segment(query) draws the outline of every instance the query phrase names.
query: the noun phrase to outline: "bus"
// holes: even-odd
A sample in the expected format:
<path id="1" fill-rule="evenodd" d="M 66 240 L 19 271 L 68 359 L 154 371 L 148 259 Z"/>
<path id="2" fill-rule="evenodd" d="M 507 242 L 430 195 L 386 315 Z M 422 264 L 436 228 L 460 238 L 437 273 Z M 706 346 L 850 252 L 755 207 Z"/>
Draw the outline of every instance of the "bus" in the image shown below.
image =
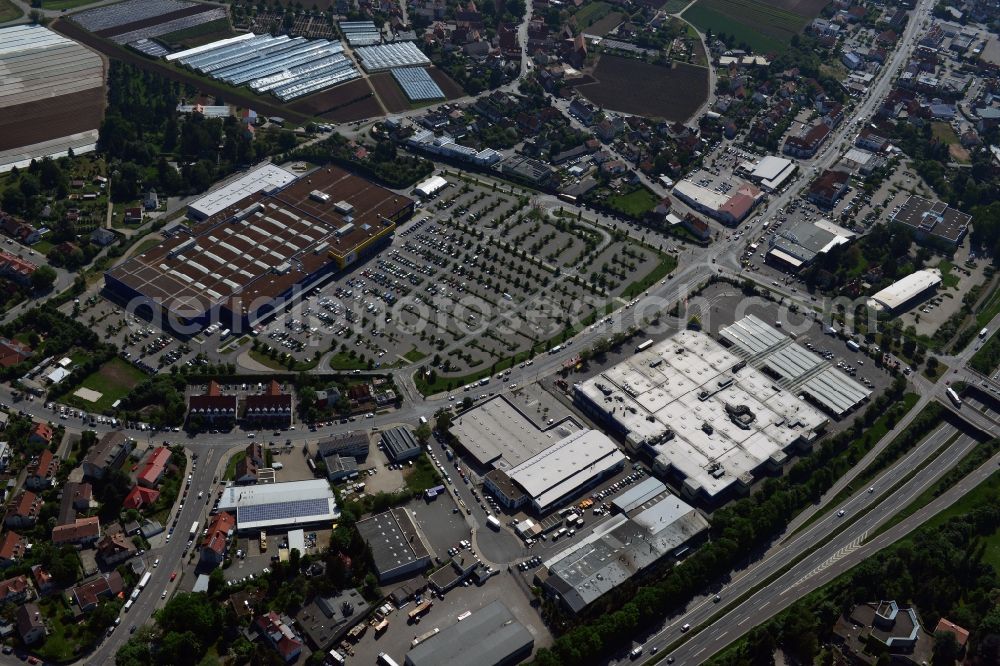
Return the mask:
<path id="1" fill-rule="evenodd" d="M 411 621 L 416 621 L 423 615 L 431 609 L 433 602 L 429 599 L 420 603 L 416 607 L 409 611 L 408 616 Z"/>
<path id="2" fill-rule="evenodd" d="M 147 571 L 141 578 L 136 588 L 141 591 L 145 588 L 151 578 L 151 572 Z"/>
<path id="3" fill-rule="evenodd" d="M 190 533 L 190 537 L 192 540 L 196 538 L 198 534 L 199 523 L 198 521 L 194 521 L 191 528 Z"/>
<path id="4" fill-rule="evenodd" d="M 383 652 L 379 652 L 377 659 L 378 666 L 398 666 L 397 662 L 394 661 L 390 656 Z"/>
<path id="5" fill-rule="evenodd" d="M 962 400 L 954 390 L 954 389 L 950 387 L 946 389 L 946 393 L 949 399 L 953 402 L 956 407 L 960 408 L 962 404 Z"/>
<path id="6" fill-rule="evenodd" d="M 636 346 L 635 350 L 636 354 L 650 348 L 654 343 L 653 339 L 648 339 Z"/>

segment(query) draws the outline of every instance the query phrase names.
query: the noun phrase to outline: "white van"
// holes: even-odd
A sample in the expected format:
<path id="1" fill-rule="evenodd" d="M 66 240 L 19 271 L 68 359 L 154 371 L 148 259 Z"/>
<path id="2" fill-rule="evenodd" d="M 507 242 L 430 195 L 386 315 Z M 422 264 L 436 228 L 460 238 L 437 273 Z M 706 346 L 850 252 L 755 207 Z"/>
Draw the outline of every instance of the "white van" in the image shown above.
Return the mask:
<path id="1" fill-rule="evenodd" d="M 419 419 L 420 424 L 422 425 L 426 425 L 428 422 L 427 418 L 424 416 L 420 416 Z"/>
<path id="2" fill-rule="evenodd" d="M 124 608 L 124 612 L 128 612 L 132 606 L 134 602 L 131 598 L 125 603 Z"/>
<path id="3" fill-rule="evenodd" d="M 642 654 L 643 650 L 643 646 L 638 646 L 631 650 L 629 654 L 631 659 L 636 659 Z"/>

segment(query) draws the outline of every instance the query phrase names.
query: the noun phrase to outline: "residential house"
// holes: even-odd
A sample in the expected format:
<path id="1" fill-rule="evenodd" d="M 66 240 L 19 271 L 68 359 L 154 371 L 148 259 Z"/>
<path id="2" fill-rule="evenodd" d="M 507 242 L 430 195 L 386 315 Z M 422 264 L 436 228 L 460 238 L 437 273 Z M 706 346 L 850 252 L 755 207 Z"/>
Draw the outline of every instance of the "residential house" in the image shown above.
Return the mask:
<path id="1" fill-rule="evenodd" d="M 101 537 L 100 519 L 96 516 L 90 517 L 78 518 L 72 523 L 55 526 L 51 533 L 51 542 L 55 545 L 85 545 L 94 543 Z"/>
<path id="2" fill-rule="evenodd" d="M 26 487 L 33 490 L 44 490 L 53 486 L 60 463 L 60 459 L 53 454 L 51 450 L 45 448 L 33 461 L 28 467 L 25 482 Z"/>
<path id="3" fill-rule="evenodd" d="M 236 520 L 234 515 L 226 512 L 220 512 L 214 517 L 202 542 L 201 555 L 201 563 L 216 567 L 221 564 L 225 558 L 225 554 L 229 539 L 235 530 Z"/>
<path id="4" fill-rule="evenodd" d="M 40 596 L 45 596 L 57 590 L 58 589 L 51 574 L 39 564 L 31 566 L 31 571 L 36 588 Z"/>
<path id="5" fill-rule="evenodd" d="M 0 441 L 0 472 L 6 471 L 10 463 L 12 455 L 11 447 L 9 445 L 7 441 Z M 3 425 L 7 425 L 5 421 Z"/>
<path id="6" fill-rule="evenodd" d="M 812 126 L 807 130 L 797 135 L 788 137 L 785 142 L 783 150 L 786 154 L 801 158 L 809 158 L 815 155 L 817 151 L 831 132 L 831 127 L 822 121 Z"/>
<path id="7" fill-rule="evenodd" d="M 159 206 L 159 202 L 157 192 L 154 190 L 149 190 L 145 195 L 143 203 L 145 210 L 150 211 L 155 211 Z"/>
<path id="8" fill-rule="evenodd" d="M 20 219 L 0 211 L 0 229 L 10 237 L 22 244 L 27 245 L 32 245 L 38 242 L 41 238 L 40 232 L 30 224 Z"/>
<path id="9" fill-rule="evenodd" d="M 92 242 L 101 247 L 105 247 L 114 243 L 117 239 L 117 235 L 112 230 L 101 227 L 96 227 L 91 233 L 90 238 Z"/>
<path id="10" fill-rule="evenodd" d="M 20 561 L 24 556 L 27 551 L 28 542 L 24 537 L 11 530 L 7 530 L 0 541 L 0 567 L 8 567 Z"/>
<path id="11" fill-rule="evenodd" d="M 244 457 L 237 462 L 235 469 L 235 473 L 234 480 L 236 484 L 241 485 L 256 484 L 258 479 L 258 465 L 251 457 Z"/>
<path id="12" fill-rule="evenodd" d="M 136 485 L 130 490 L 123 503 L 123 507 L 127 509 L 133 509 L 138 510 L 150 506 L 155 503 L 158 498 L 160 493 L 157 489 L 145 487 L 145 486 Z"/>
<path id="13" fill-rule="evenodd" d="M 847 191 L 850 176 L 848 172 L 835 170 L 825 170 L 810 186 L 807 196 L 809 200 L 822 207 L 832 208 L 836 203 Z"/>
<path id="14" fill-rule="evenodd" d="M 47 447 L 51 444 L 54 432 L 52 427 L 46 423 L 38 422 L 34 424 L 29 436 L 28 440 L 29 444 L 40 445 Z"/>
<path id="15" fill-rule="evenodd" d="M 26 345 L 18 341 L 5 338 L 0 338 L 0 366 L 5 367 L 11 367 L 29 359 L 33 355 L 33 350 Z"/>
<path id="16" fill-rule="evenodd" d="M 201 425 L 215 427 L 233 426 L 237 415 L 238 399 L 236 395 L 222 395 L 218 382 L 210 380 L 205 395 L 191 396 L 189 400 L 189 410 L 188 415 L 189 425 L 192 425 L 192 419 L 199 421 Z"/>
<path id="17" fill-rule="evenodd" d="M 134 442 L 120 431 L 116 430 L 106 434 L 95 444 L 90 448 L 83 461 L 84 476 L 96 479 L 101 479 L 112 470 L 120 468 L 129 454 L 134 448 Z"/>
<path id="18" fill-rule="evenodd" d="M 265 641 L 287 662 L 295 661 L 301 653 L 302 647 L 302 640 L 291 627 L 292 622 L 290 618 L 280 616 L 273 610 L 255 619 L 254 625 Z"/>
<path id="19" fill-rule="evenodd" d="M 124 214 L 124 220 L 126 224 L 141 224 L 144 216 L 144 209 L 141 207 L 130 207 L 125 209 Z"/>
<path id="20" fill-rule="evenodd" d="M 7 603 L 19 604 L 28 599 L 32 596 L 31 584 L 26 575 L 20 575 L 15 577 L 0 581 L 0 605 Z"/>
<path id="21" fill-rule="evenodd" d="M 588 102 L 578 99 L 574 99 L 570 104 L 569 109 L 569 113 L 585 124 L 591 125 L 598 111 L 597 108 Z"/>
<path id="22" fill-rule="evenodd" d="M 57 520 L 57 525 L 69 524 L 75 521 L 78 511 L 88 511 L 93 495 L 93 486 L 88 482 L 71 482 L 65 483 L 60 499 L 60 508 Z"/>
<path id="23" fill-rule="evenodd" d="M 37 266 L 30 262 L 5 251 L 0 251 L 0 275 L 1 275 L 21 285 L 29 285 Z"/>
<path id="24" fill-rule="evenodd" d="M 171 455 L 171 451 L 165 447 L 161 446 L 156 448 L 148 458 L 142 470 L 137 477 L 138 484 L 150 488 L 154 488 L 158 485 L 164 474 L 170 461 Z"/>
<path id="25" fill-rule="evenodd" d="M 8 506 L 5 516 L 5 525 L 10 528 L 30 528 L 34 527 L 43 503 L 42 499 L 29 490 L 23 490 L 15 496 Z"/>
<path id="26" fill-rule="evenodd" d="M 704 220 L 696 216 L 689 213 L 682 220 L 682 225 L 689 231 L 699 239 L 705 241 L 709 240 L 711 236 L 711 229 L 708 223 Z"/>
<path id="27" fill-rule="evenodd" d="M 968 642 L 970 635 L 969 631 L 954 623 L 947 619 L 942 617 L 938 622 L 933 633 L 936 636 L 939 632 L 944 633 L 951 634 L 954 638 L 960 650 L 964 650 Z"/>
<path id="28" fill-rule="evenodd" d="M 76 587 L 71 592 L 71 596 L 81 611 L 86 612 L 93 610 L 102 598 L 111 598 L 122 592 L 124 588 L 124 583 L 122 577 L 116 570 L 108 574 L 102 575 Z"/>
<path id="29" fill-rule="evenodd" d="M 136 554 L 137 550 L 135 546 L 129 538 L 121 531 L 117 531 L 102 537 L 98 542 L 96 548 L 97 552 L 97 556 L 106 567 L 112 567 L 130 558 Z"/>
<path id="30" fill-rule="evenodd" d="M 28 602 L 18 607 L 16 617 L 18 632 L 23 643 L 28 646 L 36 644 L 44 638 L 46 634 L 46 628 L 38 605 L 34 602 Z"/>
<path id="31" fill-rule="evenodd" d="M 291 395 L 283 394 L 279 382 L 272 380 L 264 393 L 247 396 L 245 400 L 246 408 L 244 415 L 244 422 L 251 425 L 267 425 L 279 427 L 286 427 L 291 424 L 293 402 Z"/>

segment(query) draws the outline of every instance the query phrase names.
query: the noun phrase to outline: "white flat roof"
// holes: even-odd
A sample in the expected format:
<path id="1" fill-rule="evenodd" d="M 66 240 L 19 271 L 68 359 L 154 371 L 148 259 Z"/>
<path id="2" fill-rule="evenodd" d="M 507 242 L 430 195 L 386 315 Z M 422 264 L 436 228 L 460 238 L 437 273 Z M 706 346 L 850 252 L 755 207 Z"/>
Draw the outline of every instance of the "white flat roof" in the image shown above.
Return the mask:
<path id="1" fill-rule="evenodd" d="M 252 194 L 270 189 L 287 185 L 298 178 L 298 176 L 271 163 L 263 163 L 242 176 L 205 195 L 188 205 L 189 210 L 202 217 L 208 217 L 230 206 Z"/>
<path id="2" fill-rule="evenodd" d="M 309 480 L 249 486 L 230 486 L 225 489 L 219 503 L 219 511 L 235 511 L 238 529 L 242 531 L 303 524 L 320 523 L 337 519 L 340 515 L 332 489 L 326 479 Z"/>
<path id="3" fill-rule="evenodd" d="M 753 176 L 765 180 L 771 180 L 777 177 L 786 169 L 792 166 L 792 162 L 788 159 L 775 156 L 766 156 L 757 163 L 753 171 Z"/>
<path id="4" fill-rule="evenodd" d="M 686 198 L 707 208 L 714 210 L 719 210 L 729 201 L 730 195 L 721 193 L 688 180 L 681 180 L 675 184 L 673 191 L 675 195 Z"/>
<path id="5" fill-rule="evenodd" d="M 928 289 L 936 287 L 941 283 L 940 272 L 936 269 L 924 269 L 910 274 L 905 277 L 873 295 L 870 300 L 871 304 L 878 309 L 895 310 L 910 300 Z"/>
<path id="6" fill-rule="evenodd" d="M 508 471 L 509 477 L 524 489 L 540 507 L 545 507 L 614 467 L 624 463 L 624 455 L 607 435 L 597 430 L 581 430 L 566 437 L 535 456 Z"/>
<path id="7" fill-rule="evenodd" d="M 682 331 L 577 386 L 577 390 L 619 425 L 630 442 L 653 453 L 660 467 L 674 469 L 687 478 L 689 488 L 714 496 L 738 481 L 748 484 L 758 469 L 772 457 L 782 458 L 784 450 L 802 439 L 812 439 L 814 432 L 828 420 L 813 408 L 786 391 L 703 332 Z M 744 405 L 753 418 L 744 424 L 726 408 Z"/>
<path id="8" fill-rule="evenodd" d="M 301 555 L 305 555 L 305 544 L 304 529 L 293 529 L 288 532 L 287 537 L 289 554 L 293 549 L 297 549 Z"/>

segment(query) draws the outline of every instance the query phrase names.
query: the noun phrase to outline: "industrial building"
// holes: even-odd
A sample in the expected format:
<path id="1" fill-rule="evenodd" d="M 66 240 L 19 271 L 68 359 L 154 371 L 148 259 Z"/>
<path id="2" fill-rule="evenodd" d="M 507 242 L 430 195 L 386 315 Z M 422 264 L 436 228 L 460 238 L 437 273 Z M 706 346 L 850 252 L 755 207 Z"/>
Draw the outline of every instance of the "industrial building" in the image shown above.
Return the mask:
<path id="1" fill-rule="evenodd" d="M 764 194 L 761 190 L 747 183 L 740 183 L 732 193 L 724 193 L 688 180 L 681 180 L 674 187 L 673 191 L 674 195 L 695 209 L 706 214 L 727 225 L 736 225 L 743 221 L 763 198 Z"/>
<path id="2" fill-rule="evenodd" d="M 409 429 L 404 427 L 398 427 L 387 430 L 382 433 L 380 441 L 389 460 L 393 462 L 404 462 L 418 457 L 421 452 L 420 444 Z"/>
<path id="3" fill-rule="evenodd" d="M 836 246 L 850 243 L 855 238 L 856 234 L 824 219 L 813 221 L 801 220 L 775 232 L 768 240 L 769 248 L 765 261 L 797 271 L 809 265 L 818 255 L 826 253 Z"/>
<path id="4" fill-rule="evenodd" d="M 533 636 L 524 625 L 517 620 L 511 610 L 502 601 L 494 601 L 422 642 L 408 652 L 405 658 L 405 666 L 512 666 L 521 662 L 530 656 L 534 646 Z"/>
<path id="5" fill-rule="evenodd" d="M 932 293 L 942 282 L 940 272 L 936 269 L 925 269 L 909 274 L 900 280 L 872 295 L 868 302 L 869 306 L 879 311 L 896 314 L 906 310 L 922 297 Z"/>
<path id="6" fill-rule="evenodd" d="M 253 193 L 240 199 L 225 198 L 226 207 L 189 229 L 182 229 L 158 245 L 129 259 L 105 273 L 105 292 L 125 302 L 144 299 L 148 313 L 162 328 L 187 329 L 206 326 L 213 320 L 244 330 L 325 278 L 375 254 L 389 242 L 397 224 L 411 216 L 414 201 L 332 165 L 313 172 L 279 188 Z"/>
<path id="7" fill-rule="evenodd" d="M 393 77 L 403 90 L 410 102 L 444 99 L 445 95 L 439 86 L 431 77 L 426 69 L 418 67 L 404 67 L 402 68 L 394 68 L 390 70 Z"/>
<path id="8" fill-rule="evenodd" d="M 101 57 L 83 46 L 44 27 L 36 25 L 19 25 L 0 29 L 0 174 L 16 166 L 23 169 L 34 159 L 64 156 L 70 148 L 78 154 L 95 149 L 103 110 L 105 71 Z"/>
<path id="9" fill-rule="evenodd" d="M 245 174 L 207 193 L 188 205 L 188 215 L 192 220 L 202 221 L 232 206 L 246 197 L 261 192 L 278 190 L 295 181 L 299 176 L 266 161 Z"/>
<path id="10" fill-rule="evenodd" d="M 759 474 L 780 467 L 794 448 L 809 446 L 828 419 L 706 334 L 685 330 L 574 386 L 574 400 L 582 410 L 621 436 L 629 448 L 652 456 L 656 472 L 678 480 L 683 496 L 718 503 L 735 493 L 745 492 Z"/>
<path id="11" fill-rule="evenodd" d="M 870 398 L 872 391 L 849 377 L 820 356 L 805 349 L 782 332 L 752 315 L 748 316 L 720 331 L 720 338 L 729 345 L 731 350 L 774 379 L 780 388 L 802 395 L 827 412 L 841 418 Z"/>
<path id="12" fill-rule="evenodd" d="M 229 38 L 169 55 L 166 59 L 232 86 L 248 85 L 254 92 L 272 94 L 282 101 L 287 101 L 325 89 L 361 77 L 352 61 L 344 53 L 344 46 L 338 41 L 277 35 L 247 33 L 234 38 Z"/>
<path id="13" fill-rule="evenodd" d="M 354 53 L 358 58 L 362 67 L 369 73 L 400 67 L 420 66 L 429 65 L 432 61 L 412 42 L 394 42 L 394 43 L 363 46 L 354 49 Z"/>
<path id="14" fill-rule="evenodd" d="M 340 515 L 332 489 L 326 479 L 319 479 L 248 486 L 226 486 L 218 505 L 218 511 L 234 513 L 236 517 L 237 529 L 240 533 L 257 533 L 261 531 L 329 524 L 338 519 Z"/>
<path id="15" fill-rule="evenodd" d="M 408 511 L 404 508 L 395 508 L 359 521 L 355 524 L 361 536 L 371 549 L 375 567 L 381 583 L 407 576 L 422 571 L 431 563 L 430 548 L 421 532 Z"/>
<path id="16" fill-rule="evenodd" d="M 917 240 L 950 247 L 954 247 L 961 243 L 967 232 L 972 217 L 939 201 L 932 201 L 916 195 L 911 195 L 897 213 L 891 219 L 892 223 L 903 225 L 913 231 Z"/>
<path id="17" fill-rule="evenodd" d="M 690 546 L 707 532 L 710 524 L 696 509 L 667 492 L 662 499 L 630 514 L 619 514 L 604 522 L 584 538 L 549 558 L 537 575 L 544 589 L 571 612 L 578 613 L 605 594 L 665 557 L 682 555 Z"/>
<path id="18" fill-rule="evenodd" d="M 741 167 L 751 180 L 767 191 L 776 192 L 788 183 L 798 168 L 796 163 L 788 159 L 775 156 L 766 156 L 756 163 L 744 163 Z"/>
<path id="19" fill-rule="evenodd" d="M 505 396 L 501 394 L 487 400 L 455 417 L 450 433 L 455 437 L 481 470 L 497 469 L 508 470 L 517 466 L 577 431 L 583 429 L 583 424 L 569 416 L 550 424 L 536 423 Z"/>
<path id="20" fill-rule="evenodd" d="M 442 177 L 435 175 L 423 181 L 416 186 L 413 193 L 422 198 L 427 198 L 435 195 L 448 185 L 448 181 Z"/>
<path id="21" fill-rule="evenodd" d="M 530 501 L 535 511 L 540 514 L 562 505 L 624 467 L 625 457 L 613 441 L 598 430 L 579 430 L 560 440 L 536 455 L 508 470 L 496 470 L 485 478 L 485 487 L 500 499 L 507 507 L 513 508 Z M 513 496 L 504 482 L 499 480 L 505 475 L 517 490 Z"/>
<path id="22" fill-rule="evenodd" d="M 413 148 L 446 158 L 467 162 L 482 167 L 494 165 L 504 157 L 498 152 L 490 148 L 479 150 L 459 144 L 448 134 L 437 135 L 429 129 L 421 129 L 405 140 L 406 144 Z"/>

